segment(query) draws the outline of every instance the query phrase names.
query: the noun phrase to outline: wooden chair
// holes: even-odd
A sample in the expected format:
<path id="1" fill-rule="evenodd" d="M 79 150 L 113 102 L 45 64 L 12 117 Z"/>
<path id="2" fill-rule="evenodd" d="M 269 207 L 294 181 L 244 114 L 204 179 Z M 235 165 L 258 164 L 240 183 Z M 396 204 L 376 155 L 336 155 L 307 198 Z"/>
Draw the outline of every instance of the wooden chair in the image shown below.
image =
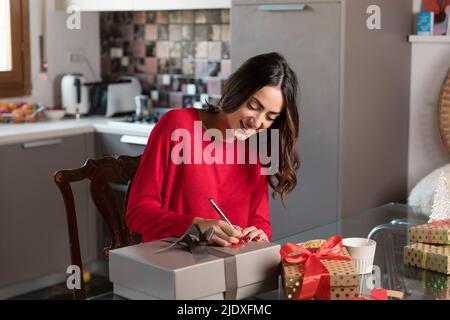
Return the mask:
<path id="1" fill-rule="evenodd" d="M 127 204 L 128 198 L 128 192 L 140 161 L 140 156 L 121 156 L 117 158 L 111 157 L 96 160 L 90 159 L 80 168 L 71 170 L 63 170 L 59 171 L 54 174 L 54 180 L 62 194 L 65 206 L 67 218 L 71 256 L 71 263 L 80 267 L 81 275 L 83 274 L 82 262 L 80 248 L 74 199 L 71 183 L 80 181 L 86 179 L 90 179 L 90 191 L 92 199 L 103 218 L 109 230 L 111 238 L 111 244 L 102 251 L 107 258 L 110 250 L 131 245 L 138 243 L 137 234 L 128 230 L 124 221 L 123 214 Z M 125 205 L 123 209 L 119 208 L 118 200 L 110 185 L 119 183 L 128 183 L 127 192 L 125 198 Z M 84 285 L 84 281 L 81 281 L 81 289 L 74 289 L 73 294 L 74 299 L 86 299 L 86 293 Z"/>

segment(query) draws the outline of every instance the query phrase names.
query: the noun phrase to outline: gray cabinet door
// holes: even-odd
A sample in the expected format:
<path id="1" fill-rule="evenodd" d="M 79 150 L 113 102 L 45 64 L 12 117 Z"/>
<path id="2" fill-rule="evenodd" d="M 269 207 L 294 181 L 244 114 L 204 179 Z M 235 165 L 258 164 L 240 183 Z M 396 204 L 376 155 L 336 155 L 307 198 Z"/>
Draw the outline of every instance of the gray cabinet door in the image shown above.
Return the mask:
<path id="1" fill-rule="evenodd" d="M 275 4 L 271 7 L 261 7 L 257 5 L 237 5 L 232 7 L 231 15 L 232 41 L 232 66 L 234 71 L 243 62 L 254 55 L 274 51 L 282 53 L 291 65 L 299 78 L 301 92 L 300 106 L 300 136 L 298 147 L 301 160 L 301 168 L 298 175 L 298 184 L 295 190 L 287 197 L 285 209 L 279 200 L 271 200 L 270 207 L 274 240 L 329 222 L 335 221 L 338 213 L 338 178 L 340 102 L 340 70 L 341 4 L 337 2 L 312 2 L 300 11 L 298 6 L 288 6 L 279 12 L 280 7 Z"/>
<path id="2" fill-rule="evenodd" d="M 67 137 L 35 141 L 24 143 L 0 146 L 0 287 L 6 286 L 52 274 L 57 274 L 65 273 L 67 267 L 70 263 L 70 253 L 66 215 L 63 200 L 60 192 L 53 180 L 53 176 L 56 171 L 63 169 L 73 169 L 83 165 L 92 146 L 88 139 L 93 139 L 92 135 L 77 135 Z M 89 257 L 89 252 L 95 252 L 96 248 L 92 247 L 89 239 L 96 234 L 96 230 L 89 215 L 89 191 L 87 183 L 79 182 L 73 186 L 77 213 L 81 247 L 84 261 Z"/>
<path id="3" fill-rule="evenodd" d="M 141 155 L 144 151 L 146 145 L 121 141 L 124 136 L 122 135 L 103 133 L 96 133 L 97 144 L 99 148 L 100 153 L 100 157 L 108 156 L 112 156 L 116 157 L 121 155 L 136 156 Z M 147 138 L 137 137 L 142 141 L 138 142 L 141 143 L 145 140 L 149 140 Z"/>

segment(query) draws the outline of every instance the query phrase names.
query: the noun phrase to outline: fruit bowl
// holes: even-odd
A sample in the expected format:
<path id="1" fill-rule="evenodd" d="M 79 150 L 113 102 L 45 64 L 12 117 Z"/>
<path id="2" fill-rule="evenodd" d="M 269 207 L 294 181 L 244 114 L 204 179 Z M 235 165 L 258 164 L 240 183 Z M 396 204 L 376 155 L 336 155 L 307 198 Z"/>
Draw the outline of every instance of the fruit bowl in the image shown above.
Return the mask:
<path id="1" fill-rule="evenodd" d="M 44 112 L 45 115 L 48 119 L 53 121 L 62 119 L 65 116 L 66 112 L 64 109 L 48 109 L 44 110 Z"/>

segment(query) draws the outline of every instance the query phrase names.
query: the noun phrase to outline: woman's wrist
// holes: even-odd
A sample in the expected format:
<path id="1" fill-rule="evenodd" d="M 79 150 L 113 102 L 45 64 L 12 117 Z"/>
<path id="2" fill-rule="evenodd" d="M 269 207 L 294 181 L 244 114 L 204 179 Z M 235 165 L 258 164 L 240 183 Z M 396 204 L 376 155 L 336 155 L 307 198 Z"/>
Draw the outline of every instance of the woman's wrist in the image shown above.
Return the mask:
<path id="1" fill-rule="evenodd" d="M 197 225 L 199 225 L 200 222 L 204 220 L 203 218 L 199 217 L 195 217 L 192 222 L 192 224 Z"/>

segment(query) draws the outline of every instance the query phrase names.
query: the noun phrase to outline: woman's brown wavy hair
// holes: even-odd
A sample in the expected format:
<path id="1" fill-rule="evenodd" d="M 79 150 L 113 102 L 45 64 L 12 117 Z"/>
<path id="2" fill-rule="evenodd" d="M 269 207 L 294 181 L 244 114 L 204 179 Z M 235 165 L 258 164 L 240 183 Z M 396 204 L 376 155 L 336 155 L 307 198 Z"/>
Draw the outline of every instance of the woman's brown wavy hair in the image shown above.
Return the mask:
<path id="1" fill-rule="evenodd" d="M 230 76 L 225 85 L 223 94 L 217 105 L 208 104 L 208 111 L 215 113 L 223 112 L 230 113 L 236 110 L 241 106 L 257 91 L 266 86 L 280 87 L 283 94 L 283 105 L 282 112 L 273 123 L 270 129 L 279 129 L 280 144 L 279 169 L 275 175 L 270 176 L 269 183 L 274 191 L 272 195 L 274 197 L 277 192 L 283 201 L 287 194 L 294 189 L 297 183 L 296 171 L 300 164 L 298 155 L 295 147 L 299 129 L 299 119 L 297 103 L 298 81 L 296 75 L 282 55 L 275 52 L 254 56 L 245 62 Z M 270 149 L 270 141 L 268 143 Z"/>

